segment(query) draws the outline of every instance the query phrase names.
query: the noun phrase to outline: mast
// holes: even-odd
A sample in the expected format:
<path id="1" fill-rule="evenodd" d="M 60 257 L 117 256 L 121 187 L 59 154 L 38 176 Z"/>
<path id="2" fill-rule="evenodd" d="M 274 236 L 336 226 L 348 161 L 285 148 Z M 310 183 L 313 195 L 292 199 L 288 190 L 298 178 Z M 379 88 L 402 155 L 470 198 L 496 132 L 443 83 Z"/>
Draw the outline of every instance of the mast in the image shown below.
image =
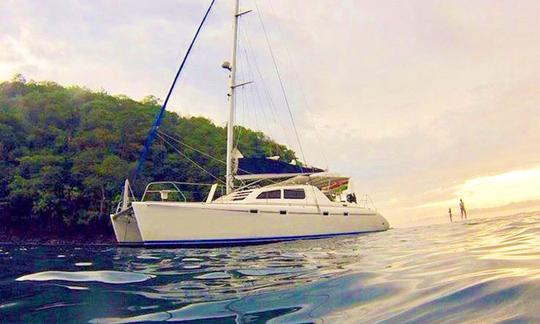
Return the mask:
<path id="1" fill-rule="evenodd" d="M 234 177 L 233 172 L 233 167 L 234 131 L 235 108 L 236 68 L 237 36 L 238 32 L 239 6 L 239 0 L 235 0 L 233 20 L 233 35 L 232 58 L 231 66 L 230 67 L 231 71 L 229 83 L 230 88 L 229 109 L 229 117 L 227 125 L 227 146 L 226 169 L 226 193 L 229 194 L 233 189 L 234 185 L 233 181 Z"/>

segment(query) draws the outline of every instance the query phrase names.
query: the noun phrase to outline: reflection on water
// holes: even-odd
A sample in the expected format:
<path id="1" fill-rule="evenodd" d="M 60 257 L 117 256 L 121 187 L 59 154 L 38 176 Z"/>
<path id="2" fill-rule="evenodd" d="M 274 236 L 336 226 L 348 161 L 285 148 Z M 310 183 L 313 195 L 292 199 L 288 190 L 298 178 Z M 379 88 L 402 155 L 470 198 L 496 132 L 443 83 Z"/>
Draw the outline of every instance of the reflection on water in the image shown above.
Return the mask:
<path id="1" fill-rule="evenodd" d="M 153 276 L 136 273 L 113 271 L 80 271 L 76 272 L 54 271 L 46 271 L 43 272 L 27 275 L 17 278 L 16 281 L 60 281 L 83 282 L 98 282 L 114 284 L 124 284 L 144 281 L 154 277 Z"/>
<path id="2" fill-rule="evenodd" d="M 386 232 L 332 239 L 283 243 L 259 246 L 212 249 L 142 249 L 107 247 L 89 248 L 0 246 L 0 321 L 133 322 L 138 321 L 193 320 L 212 320 L 218 322 L 345 322 L 518 321 L 540 321 L 540 214 L 524 214 L 515 216 L 458 223 L 392 230 Z"/>

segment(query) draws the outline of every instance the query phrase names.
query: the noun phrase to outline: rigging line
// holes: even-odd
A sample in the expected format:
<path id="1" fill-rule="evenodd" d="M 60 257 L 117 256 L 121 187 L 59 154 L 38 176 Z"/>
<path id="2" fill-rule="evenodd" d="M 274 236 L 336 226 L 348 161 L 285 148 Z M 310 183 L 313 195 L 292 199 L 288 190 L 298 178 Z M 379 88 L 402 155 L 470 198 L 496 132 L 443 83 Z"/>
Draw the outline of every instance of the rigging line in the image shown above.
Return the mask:
<path id="1" fill-rule="evenodd" d="M 249 119 L 250 123 L 250 127 L 256 132 L 261 132 L 262 128 L 259 124 L 259 120 L 257 116 L 257 107 L 252 103 L 253 95 L 252 83 L 248 87 L 244 87 L 242 92 L 243 94 L 243 99 L 245 102 L 246 111 L 246 115 Z M 242 55 L 244 62 L 245 69 L 244 73 L 246 80 L 253 80 L 248 57 L 248 54 L 244 45 L 239 51 Z"/>
<path id="2" fill-rule="evenodd" d="M 260 94 L 255 84 L 253 84 L 253 89 L 248 89 L 251 91 L 254 109 L 256 114 L 259 107 L 263 120 L 269 121 L 264 110 Z M 254 80 L 255 78 L 253 71 L 252 63 L 249 58 L 249 54 L 247 50 L 247 46 L 242 48 L 245 55 L 246 63 L 248 74 L 250 80 Z M 265 127 L 267 132 L 271 138 L 275 138 L 271 129 L 268 122 L 262 123 Z M 278 146 L 277 142 L 273 141 L 272 140 L 271 147 L 273 143 L 275 153 L 273 155 L 279 154 Z M 246 34 L 243 34 L 244 38 L 246 38 Z"/>
<path id="3" fill-rule="evenodd" d="M 258 130 L 258 125 L 256 116 L 255 111 L 254 109 L 249 109 L 248 94 L 247 92 L 244 92 L 244 97 L 243 97 L 246 103 L 246 111 L 247 111 L 246 115 L 249 119 L 251 124 L 250 127 L 255 130 L 256 133 Z"/>
<path id="4" fill-rule="evenodd" d="M 252 129 L 256 132 L 258 131 L 258 125 L 256 115 L 254 115 L 254 109 L 250 109 L 249 102 L 249 95 L 247 87 L 243 87 L 241 92 L 243 105 L 242 106 L 245 112 L 245 127 L 248 127 Z M 243 51 L 240 48 L 238 52 L 239 52 L 243 59 L 245 51 Z M 245 75 L 245 80 L 249 80 L 247 73 L 247 71 L 243 71 L 243 75 Z M 247 64 L 244 65 L 247 67 Z"/>
<path id="5" fill-rule="evenodd" d="M 155 119 L 151 129 L 147 136 L 144 148 L 141 154 L 137 163 L 137 166 L 132 178 L 132 184 L 135 181 L 140 171 L 148 153 L 149 149 L 153 142 L 156 135 L 156 132 L 163 118 L 166 107 L 182 70 L 203 26 L 216 0 L 212 0 L 201 22 L 198 27 L 196 32 L 185 54 L 180 66 L 176 74 L 163 104 Z"/>
<path id="6" fill-rule="evenodd" d="M 240 125 L 235 125 L 236 133 L 236 139 L 234 144 L 233 147 L 239 150 L 238 147 L 240 140 L 240 139 L 242 132 L 242 126 Z M 242 109 L 242 113 L 244 114 L 246 109 L 245 108 L 244 92 L 243 91 L 238 93 L 240 93 L 240 96 L 238 97 L 242 103 L 241 107 Z M 243 116 L 242 117 L 245 121 L 245 116 Z M 238 103 L 237 101 L 237 105 L 238 107 Z M 244 120 L 244 124 L 246 123 Z M 235 115 L 238 116 L 238 114 Z"/>
<path id="7" fill-rule="evenodd" d="M 238 99 L 236 103 L 236 107 L 238 107 L 238 101 L 242 103 L 241 105 L 243 122 L 242 124 L 247 124 L 246 115 L 245 110 L 246 112 L 246 108 L 245 91 L 243 86 L 238 89 Z M 238 148 L 243 129 L 242 126 L 235 122 L 235 129 L 237 129 L 236 136 L 236 141 L 233 141 L 233 147 L 239 150 Z M 238 54 L 237 63 L 237 67 L 242 65 L 242 58 L 243 58 L 241 49 L 239 50 L 242 45 L 238 39 L 237 44 L 237 56 Z M 246 80 L 245 74 L 242 69 L 237 69 L 238 78 L 242 80 Z M 238 30 L 240 34 L 243 30 L 243 28 L 240 28 L 240 24 Z M 235 118 L 239 118 L 239 114 L 235 112 Z"/>
<path id="8" fill-rule="evenodd" d="M 221 163 L 226 164 L 226 162 L 215 157 L 211 155 L 197 149 L 192 146 L 177 139 L 159 130 L 158 129 L 157 133 L 168 138 L 190 149 L 199 153 L 204 156 L 214 160 Z"/>
<path id="9" fill-rule="evenodd" d="M 301 82 L 300 82 L 298 70 L 294 62 L 293 56 L 289 50 L 286 41 L 281 41 L 285 49 L 285 52 L 289 62 L 293 69 L 293 74 L 295 78 L 297 83 L 305 105 L 308 118 L 311 125 L 315 134 L 318 143 L 322 143 L 320 135 L 311 115 L 311 106 L 309 103 Z M 329 167 L 327 156 L 324 149 L 321 149 L 320 151 L 326 165 L 327 171 Z M 286 39 L 283 37 L 284 33 L 281 27 L 278 23 L 277 28 L 279 33 L 282 37 L 280 39 Z M 270 0 L 270 7 L 273 15 L 276 16 L 276 14 L 272 3 Z"/>
<path id="10" fill-rule="evenodd" d="M 157 136 L 161 139 L 183 157 L 208 174 L 213 178 L 225 185 L 225 182 L 219 178 L 215 176 L 210 172 L 205 169 L 196 162 L 183 153 L 179 150 L 173 144 L 166 140 L 167 139 L 161 135 L 163 135 L 180 144 L 188 147 L 219 162 L 226 164 L 226 162 L 220 160 L 194 148 L 185 143 L 181 142 L 180 140 L 176 139 L 165 133 L 158 131 Z M 275 184 L 279 182 L 271 179 L 267 179 L 271 184 Z M 241 168 L 240 168 L 237 169 L 249 174 L 254 174 Z"/>
<path id="11" fill-rule="evenodd" d="M 215 176 L 210 172 L 205 169 L 196 162 L 183 153 L 179 150 L 171 143 L 167 141 L 164 137 L 159 134 L 156 134 L 159 138 L 163 140 L 166 144 L 168 144 L 179 154 L 195 165 L 195 166 L 209 175 L 214 179 L 223 184 L 225 184 L 225 182 L 219 178 Z"/>
<path id="12" fill-rule="evenodd" d="M 259 20 L 264 33 L 266 42 L 270 52 L 274 67 L 276 71 L 281 89 L 291 120 L 292 124 L 298 143 L 301 154 L 304 161 L 307 165 L 307 162 L 300 140 L 299 136 L 290 106 L 286 93 L 283 81 L 282 81 L 278 66 L 275 58 L 273 52 L 269 39 L 259 8 L 257 4 L 257 0 L 254 1 L 254 2 Z M 303 169 L 304 168 L 300 167 L 301 173 L 303 173 Z"/>
<path id="13" fill-rule="evenodd" d="M 256 131 L 263 132 L 263 127 L 259 124 L 259 120 L 257 110 L 257 106 L 255 102 L 254 91 L 253 87 L 251 86 L 245 89 L 246 93 L 246 102 L 249 108 L 251 105 L 254 117 Z M 254 80 L 253 75 L 247 52 L 245 47 L 243 47 L 245 62 L 246 60 L 246 76 L 248 80 Z M 267 127 L 268 133 L 271 133 Z"/>
<path id="14" fill-rule="evenodd" d="M 197 149 L 190 145 L 159 130 L 156 132 L 161 135 L 166 137 L 171 140 L 192 150 L 197 152 L 204 156 L 226 165 L 226 162 L 215 157 L 209 154 Z M 248 174 L 254 174 L 250 172 L 240 168 L 237 169 Z"/>
<path id="15" fill-rule="evenodd" d="M 239 99 L 236 103 L 236 107 L 238 107 L 238 101 L 241 101 L 242 117 L 244 121 L 243 125 L 247 123 L 245 115 L 246 107 L 245 93 L 243 87 L 239 89 L 237 90 L 242 90 L 237 92 L 238 95 L 239 93 L 238 99 Z M 242 126 L 235 123 L 235 129 L 237 129 L 236 134 L 236 140 L 233 144 L 233 147 L 239 150 L 238 147 L 241 135 L 242 135 Z M 239 118 L 237 113 L 236 113 L 234 117 Z M 241 63 L 241 60 L 237 60 L 240 61 Z M 237 65 L 238 67 L 238 62 Z"/>
<path id="16" fill-rule="evenodd" d="M 277 112 L 277 110 L 271 95 L 268 89 L 269 89 L 258 65 L 256 56 L 253 54 L 253 60 L 255 68 L 261 82 L 263 91 L 265 95 L 265 99 L 267 100 L 270 111 L 272 116 L 275 123 L 279 125 L 282 131 L 286 141 L 288 144 L 292 143 L 288 135 L 289 134 L 286 130 Z M 250 52 L 254 53 L 249 36 L 248 31 L 246 28 L 244 37 L 249 48 Z"/>

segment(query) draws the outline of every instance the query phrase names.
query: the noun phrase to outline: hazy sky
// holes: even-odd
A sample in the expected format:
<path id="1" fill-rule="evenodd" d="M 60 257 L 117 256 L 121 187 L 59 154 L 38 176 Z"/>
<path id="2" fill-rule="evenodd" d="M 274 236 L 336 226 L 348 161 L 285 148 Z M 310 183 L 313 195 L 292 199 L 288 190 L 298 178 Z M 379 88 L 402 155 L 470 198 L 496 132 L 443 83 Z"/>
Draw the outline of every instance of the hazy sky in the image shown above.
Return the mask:
<path id="1" fill-rule="evenodd" d="M 509 213 L 540 206 L 540 1 L 306 1 L 258 0 L 258 5 L 288 94 L 307 162 L 352 175 L 358 192 L 369 193 L 382 213 L 396 226 L 445 221 L 448 206 L 457 214 L 457 198 L 463 197 L 473 216 Z M 149 94 L 164 97 L 181 58 L 209 2 L 201 0 L 163 1 L 42 1 L 2 0 L 0 4 L 0 80 L 8 80 L 16 73 L 22 73 L 27 79 L 52 80 L 65 85 L 77 84 L 139 99 Z M 219 65 L 230 56 L 232 0 L 218 0 L 188 63 L 169 108 L 183 115 L 204 115 L 223 126 L 227 109 L 227 74 Z M 241 17 L 239 80 L 255 80 L 239 94 L 237 121 L 262 131 L 298 150 L 258 16 L 256 11 Z M 257 9 L 253 0 L 241 0 L 244 9 Z"/>

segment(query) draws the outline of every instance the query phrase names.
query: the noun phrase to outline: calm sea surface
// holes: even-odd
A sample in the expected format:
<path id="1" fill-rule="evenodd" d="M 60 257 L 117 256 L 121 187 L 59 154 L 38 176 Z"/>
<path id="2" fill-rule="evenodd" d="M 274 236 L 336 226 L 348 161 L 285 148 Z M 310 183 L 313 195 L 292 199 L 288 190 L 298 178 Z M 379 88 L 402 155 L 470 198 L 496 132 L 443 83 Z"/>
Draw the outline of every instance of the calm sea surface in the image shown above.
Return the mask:
<path id="1" fill-rule="evenodd" d="M 0 322 L 123 322 L 180 320 L 198 322 L 204 320 L 217 323 L 238 322 L 399 322 L 540 322 L 540 213 L 489 219 L 473 219 L 468 222 L 391 230 L 367 235 L 257 246 L 214 249 L 143 249 L 108 247 L 91 247 L 85 248 L 0 245 Z"/>

